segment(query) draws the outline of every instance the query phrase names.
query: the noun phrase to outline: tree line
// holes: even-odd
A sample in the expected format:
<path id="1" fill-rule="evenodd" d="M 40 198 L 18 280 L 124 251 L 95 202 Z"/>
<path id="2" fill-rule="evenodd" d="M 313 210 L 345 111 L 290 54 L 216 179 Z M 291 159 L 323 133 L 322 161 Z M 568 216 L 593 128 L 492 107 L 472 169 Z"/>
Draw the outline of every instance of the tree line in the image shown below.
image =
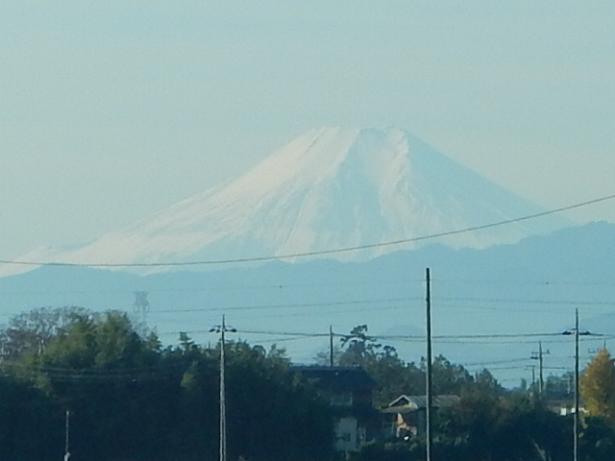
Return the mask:
<path id="1" fill-rule="evenodd" d="M 219 384 L 219 347 L 201 347 L 184 334 L 177 345 L 164 347 L 154 333 L 139 333 L 124 312 L 95 313 L 79 308 L 39 309 L 13 318 L 0 337 L 3 353 L 0 380 L 0 459 L 10 461 L 58 460 L 64 457 L 65 409 L 71 412 L 70 460 L 111 461 L 215 460 L 218 454 Z M 333 425 L 328 406 L 309 385 L 289 372 L 289 361 L 282 350 L 272 346 L 269 350 L 242 342 L 230 342 L 226 344 L 227 358 L 226 376 L 229 401 L 227 413 L 230 460 L 304 460 L 329 459 L 332 454 Z"/>
<path id="2" fill-rule="evenodd" d="M 15 316 L 0 333 L 0 459 L 8 461 L 41 461 L 63 459 L 65 438 L 65 411 L 71 411 L 70 460 L 109 461 L 168 461 L 217 460 L 218 454 L 219 380 L 219 344 L 203 347 L 182 333 L 176 345 L 163 345 L 155 333 L 133 324 L 125 313 L 112 311 L 100 313 L 73 307 L 60 309 L 42 308 Z M 235 340 L 226 344 L 227 417 L 229 461 L 327 461 L 341 458 L 334 450 L 334 410 L 320 394 L 316 386 L 295 373 L 284 350 L 272 345 L 269 349 Z M 545 402 L 523 389 L 505 390 L 487 370 L 474 374 L 441 356 L 436 358 L 433 365 L 435 392 L 460 395 L 461 400 L 458 406 L 438 412 L 436 421 L 435 455 L 448 461 L 571 461 L 572 423 L 569 417 L 562 417 L 548 410 Z M 425 362 L 403 362 L 393 347 L 378 342 L 368 334 L 367 325 L 359 325 L 341 340 L 334 357 L 338 365 L 363 367 L 375 381 L 374 404 L 379 408 L 401 394 L 423 394 Z M 615 394 L 605 389 L 615 378 L 609 374 L 610 358 L 601 357 L 597 366 L 588 368 L 583 386 L 592 416 L 584 418 L 581 449 L 584 461 L 612 461 L 615 457 L 614 434 Z M 419 436 L 407 442 L 379 437 L 353 458 L 360 461 L 424 460 L 424 442 Z"/>
<path id="3" fill-rule="evenodd" d="M 460 365 L 452 363 L 443 356 L 436 356 L 432 364 L 434 394 L 453 394 L 461 397 L 459 405 L 436 412 L 434 426 L 434 459 L 450 461 L 573 461 L 573 414 L 562 416 L 551 406 L 551 399 L 559 403 L 574 396 L 568 391 L 571 375 L 548 377 L 545 394 L 540 395 L 536 386 L 523 385 L 515 389 L 504 389 L 487 368 L 473 374 Z M 357 365 L 366 369 L 376 383 L 375 398 L 376 405 L 383 406 L 402 394 L 425 394 L 425 359 L 420 359 L 418 363 L 402 361 L 393 347 L 379 342 L 369 334 L 367 325 L 359 325 L 341 340 L 341 347 L 336 352 L 336 362 L 341 365 Z M 615 459 L 615 367 L 605 347 L 600 350 L 584 372 L 581 381 L 582 400 L 587 412 L 581 421 L 580 452 L 582 461 L 611 461 Z M 367 447 L 354 458 L 358 461 L 421 461 L 425 459 L 425 440 L 419 437 L 406 441 L 382 439 Z M 322 353 L 318 358 L 322 363 L 326 357 Z"/>

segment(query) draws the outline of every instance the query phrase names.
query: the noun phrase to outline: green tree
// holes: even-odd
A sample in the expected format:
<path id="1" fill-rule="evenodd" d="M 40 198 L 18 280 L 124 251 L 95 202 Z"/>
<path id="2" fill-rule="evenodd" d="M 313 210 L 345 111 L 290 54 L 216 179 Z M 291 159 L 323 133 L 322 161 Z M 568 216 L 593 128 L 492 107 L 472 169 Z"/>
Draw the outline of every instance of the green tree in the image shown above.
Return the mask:
<path id="1" fill-rule="evenodd" d="M 77 318 L 88 314 L 87 310 L 81 307 L 70 306 L 61 308 L 41 307 L 18 315 L 11 318 L 7 327 L 0 336 L 1 345 L 6 358 L 13 360 L 28 354 L 37 354 L 42 352 L 53 338 L 60 334 Z"/>
<path id="2" fill-rule="evenodd" d="M 376 383 L 374 402 L 377 406 L 384 406 L 392 400 L 402 394 L 423 393 L 425 380 L 423 372 L 413 363 L 408 364 L 400 359 L 394 347 L 381 344 L 373 337 L 368 335 L 368 325 L 358 325 L 352 329 L 349 335 L 341 338 L 341 353 L 339 357 L 339 364 L 343 366 L 359 366 L 365 369 Z"/>
<path id="3" fill-rule="evenodd" d="M 472 375 L 461 365 L 452 363 L 442 355 L 438 355 L 433 359 L 432 370 L 434 392 L 438 394 L 460 394 L 464 388 L 470 385 L 474 382 Z M 422 360 L 421 369 L 425 371 L 426 367 L 425 360 Z"/>
<path id="4" fill-rule="evenodd" d="M 341 366 L 361 366 L 366 367 L 377 358 L 378 352 L 383 346 L 375 340 L 376 339 L 368 335 L 368 326 L 364 324 L 356 326 L 350 331 L 349 335 L 343 336 L 340 341 L 343 352 L 338 360 Z"/>
<path id="5" fill-rule="evenodd" d="M 413 362 L 407 363 L 400 359 L 394 347 L 378 342 L 376 337 L 368 335 L 368 325 L 358 325 L 352 329 L 349 335 L 341 338 L 341 344 L 342 352 L 339 359 L 339 364 L 343 366 L 360 366 L 365 369 L 376 383 L 374 399 L 376 405 L 381 406 L 385 405 L 395 398 L 402 394 L 425 394 L 425 375 L 426 363 L 422 358 L 419 367 Z M 452 363 L 440 354 L 433 361 L 432 371 L 433 375 L 434 391 L 440 394 L 460 394 L 465 387 L 474 385 L 474 378 L 463 366 Z M 498 387 L 496 383 L 489 381 L 489 386 Z M 485 375 L 481 378 L 487 379 Z M 489 374 L 492 381 L 493 377 Z"/>
<path id="6" fill-rule="evenodd" d="M 462 384 L 465 388 L 470 386 L 479 389 L 484 393 L 490 395 L 502 395 L 504 392 L 504 388 L 499 384 L 497 380 L 488 369 L 483 369 L 475 374 L 474 379 L 472 384 L 469 384 L 467 378 L 466 378 Z"/>
<path id="7" fill-rule="evenodd" d="M 589 461 L 611 461 L 615 459 L 615 433 L 611 424 L 602 418 L 596 417 L 588 417 L 585 422 L 585 427 L 580 441 L 581 443 L 580 450 L 583 454 L 583 459 Z"/>
<path id="8" fill-rule="evenodd" d="M 24 347 L 10 359 L 10 374 L 0 376 L 0 394 L 10 399 L 8 407 L 0 403 L 0 459 L 27 461 L 61 457 L 63 444 L 63 416 L 66 409 L 71 409 L 73 427 L 71 450 L 74 458 L 95 461 L 159 461 L 215 459 L 218 445 L 219 391 L 219 344 L 214 348 L 202 348 L 183 334 L 179 346 L 163 349 L 155 333 L 140 334 L 124 312 L 93 313 L 86 311 L 76 311 L 60 322 L 54 316 L 25 315 L 11 325 L 13 338 L 35 338 L 21 343 L 38 346 L 40 337 L 45 339 L 44 347 Z M 284 350 L 273 346 L 269 349 L 240 342 L 228 342 L 227 347 L 227 418 L 230 454 L 233 460 L 241 456 L 252 461 L 280 461 L 290 459 L 301 461 L 329 460 L 333 453 L 333 423 L 330 409 L 310 385 L 297 377 L 291 370 Z"/>

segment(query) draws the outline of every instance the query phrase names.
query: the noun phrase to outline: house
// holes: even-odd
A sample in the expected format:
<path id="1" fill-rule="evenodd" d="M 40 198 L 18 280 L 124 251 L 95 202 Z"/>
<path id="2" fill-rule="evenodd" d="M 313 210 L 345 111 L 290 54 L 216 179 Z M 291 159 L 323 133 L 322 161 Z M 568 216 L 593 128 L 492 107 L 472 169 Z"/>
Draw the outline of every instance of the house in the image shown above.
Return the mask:
<path id="1" fill-rule="evenodd" d="M 427 398 L 423 395 L 401 395 L 390 403 L 381 411 L 385 416 L 385 434 L 391 437 L 408 439 L 417 436 L 424 435 L 426 424 L 425 420 L 426 416 Z M 436 410 L 451 407 L 457 404 L 461 399 L 455 395 L 435 395 L 432 400 L 432 409 Z"/>
<path id="2" fill-rule="evenodd" d="M 376 436 L 377 429 L 378 413 L 374 408 L 372 399 L 375 383 L 365 370 L 359 367 L 294 366 L 293 370 L 300 374 L 312 384 L 324 398 L 328 400 L 334 410 L 335 422 L 336 450 L 345 453 L 356 452 Z"/>
<path id="3" fill-rule="evenodd" d="M 561 416 L 565 416 L 574 415 L 575 409 L 574 402 L 567 399 L 555 399 L 551 398 L 544 401 L 546 408 L 552 412 Z M 582 405 L 579 408 L 579 412 L 585 415 L 589 414 L 588 410 Z"/>

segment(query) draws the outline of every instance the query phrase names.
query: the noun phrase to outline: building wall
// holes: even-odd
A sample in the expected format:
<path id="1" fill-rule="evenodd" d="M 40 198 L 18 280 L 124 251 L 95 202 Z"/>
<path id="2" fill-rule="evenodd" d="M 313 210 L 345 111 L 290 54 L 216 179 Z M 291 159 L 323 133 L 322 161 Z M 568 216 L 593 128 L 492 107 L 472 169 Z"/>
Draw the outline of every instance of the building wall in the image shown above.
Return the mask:
<path id="1" fill-rule="evenodd" d="M 357 419 L 351 416 L 343 417 L 338 420 L 335 428 L 336 438 L 336 450 L 345 452 L 352 451 L 358 451 L 360 444 L 360 438 L 359 427 Z"/>

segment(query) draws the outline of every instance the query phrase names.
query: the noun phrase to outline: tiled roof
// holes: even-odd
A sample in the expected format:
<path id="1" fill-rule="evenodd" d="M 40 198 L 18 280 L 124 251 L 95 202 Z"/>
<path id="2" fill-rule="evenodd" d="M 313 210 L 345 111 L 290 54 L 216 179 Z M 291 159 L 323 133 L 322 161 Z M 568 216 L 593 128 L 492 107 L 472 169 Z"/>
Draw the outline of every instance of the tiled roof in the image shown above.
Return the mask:
<path id="1" fill-rule="evenodd" d="M 309 379 L 317 381 L 319 386 L 339 390 L 370 390 L 375 387 L 375 383 L 366 371 L 359 367 L 346 367 L 306 366 L 293 366 L 291 369 Z"/>
<path id="2" fill-rule="evenodd" d="M 427 399 L 425 395 L 401 395 L 393 401 L 385 408 L 382 411 L 386 413 L 406 413 L 426 408 L 427 404 Z M 433 408 L 445 408 L 450 407 L 459 402 L 460 398 L 455 395 L 437 395 L 433 397 L 432 404 Z"/>

